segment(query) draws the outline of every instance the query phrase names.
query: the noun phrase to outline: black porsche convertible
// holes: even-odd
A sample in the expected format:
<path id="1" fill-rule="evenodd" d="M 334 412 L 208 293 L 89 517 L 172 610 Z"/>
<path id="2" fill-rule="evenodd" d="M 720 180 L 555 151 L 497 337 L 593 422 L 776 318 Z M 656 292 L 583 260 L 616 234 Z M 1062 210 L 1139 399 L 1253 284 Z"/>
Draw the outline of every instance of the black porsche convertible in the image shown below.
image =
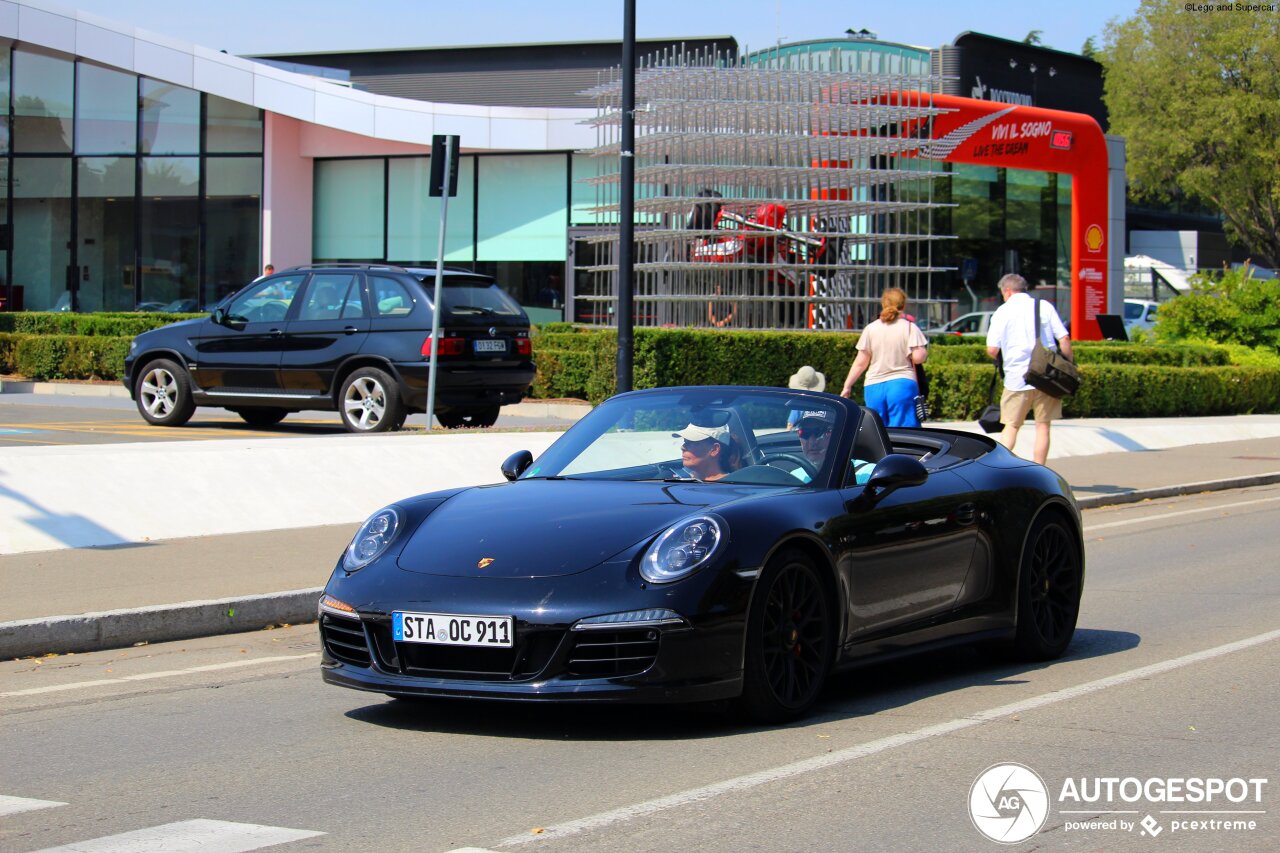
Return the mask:
<path id="1" fill-rule="evenodd" d="M 607 399 L 536 458 L 522 450 L 503 462 L 504 483 L 408 497 L 375 513 L 361 526 L 332 573 L 319 604 L 324 681 L 398 697 L 441 696 L 526 700 L 672 702 L 735 699 L 755 720 L 780 721 L 801 715 L 816 701 L 831 671 L 920 649 L 980 641 L 1029 660 L 1060 657 L 1075 631 L 1084 573 L 1081 519 L 1068 485 L 1050 469 L 1019 459 L 985 436 L 941 429 L 886 430 L 875 413 L 831 394 L 747 387 L 685 387 L 635 391 Z"/>

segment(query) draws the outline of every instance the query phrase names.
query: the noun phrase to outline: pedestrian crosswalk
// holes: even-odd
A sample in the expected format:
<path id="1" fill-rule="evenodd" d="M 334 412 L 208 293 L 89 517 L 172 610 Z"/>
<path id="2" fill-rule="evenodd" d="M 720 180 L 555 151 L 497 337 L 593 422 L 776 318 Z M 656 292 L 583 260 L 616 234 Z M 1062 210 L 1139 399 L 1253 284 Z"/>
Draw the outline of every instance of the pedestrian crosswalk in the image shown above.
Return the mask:
<path id="1" fill-rule="evenodd" d="M 34 853 L 242 853 L 324 835 L 318 831 L 206 819 L 195 819 L 165 824 L 42 849 Z M 68 805 L 64 802 L 0 795 L 0 817 Z"/>

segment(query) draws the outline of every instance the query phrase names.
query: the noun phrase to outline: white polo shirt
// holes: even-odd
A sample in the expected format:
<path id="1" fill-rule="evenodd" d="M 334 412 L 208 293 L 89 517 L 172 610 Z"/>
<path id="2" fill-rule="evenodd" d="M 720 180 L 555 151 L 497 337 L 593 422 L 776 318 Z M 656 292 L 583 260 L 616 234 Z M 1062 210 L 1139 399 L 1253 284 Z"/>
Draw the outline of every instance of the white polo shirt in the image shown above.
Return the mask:
<path id="1" fill-rule="evenodd" d="M 1035 300 L 1027 292 L 1015 293 L 994 312 L 989 325 L 986 346 L 999 348 L 1003 357 L 1004 387 L 1009 390 L 1027 390 L 1031 388 L 1024 380 L 1034 344 Z M 1068 333 L 1052 303 L 1039 299 L 1039 311 L 1041 343 L 1047 348 L 1057 350 L 1056 342 Z"/>

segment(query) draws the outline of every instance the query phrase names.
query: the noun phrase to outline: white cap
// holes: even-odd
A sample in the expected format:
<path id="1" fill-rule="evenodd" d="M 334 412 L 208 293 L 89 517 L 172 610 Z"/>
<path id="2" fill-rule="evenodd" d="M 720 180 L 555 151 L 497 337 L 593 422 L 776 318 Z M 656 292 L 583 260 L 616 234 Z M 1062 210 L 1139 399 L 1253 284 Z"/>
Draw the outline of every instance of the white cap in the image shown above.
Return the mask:
<path id="1" fill-rule="evenodd" d="M 691 424 L 679 432 L 672 433 L 672 437 L 678 437 L 693 442 L 714 439 L 723 444 L 727 444 L 729 439 L 729 430 L 727 426 L 704 426 Z"/>

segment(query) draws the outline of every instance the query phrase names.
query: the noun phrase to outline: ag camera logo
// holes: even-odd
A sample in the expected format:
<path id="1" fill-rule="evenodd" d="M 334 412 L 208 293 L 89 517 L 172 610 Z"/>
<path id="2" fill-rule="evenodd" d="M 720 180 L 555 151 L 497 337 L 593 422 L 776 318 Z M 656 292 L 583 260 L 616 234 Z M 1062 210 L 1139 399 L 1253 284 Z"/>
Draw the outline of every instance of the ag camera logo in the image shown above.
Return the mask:
<path id="1" fill-rule="evenodd" d="M 990 840 L 1004 844 L 1020 843 L 1040 831 L 1048 817 L 1049 809 L 1048 790 L 1043 780 L 1037 773 L 1026 766 L 1014 763 L 995 764 L 978 776 L 971 788 L 969 798 L 969 814 L 976 829 Z"/>

